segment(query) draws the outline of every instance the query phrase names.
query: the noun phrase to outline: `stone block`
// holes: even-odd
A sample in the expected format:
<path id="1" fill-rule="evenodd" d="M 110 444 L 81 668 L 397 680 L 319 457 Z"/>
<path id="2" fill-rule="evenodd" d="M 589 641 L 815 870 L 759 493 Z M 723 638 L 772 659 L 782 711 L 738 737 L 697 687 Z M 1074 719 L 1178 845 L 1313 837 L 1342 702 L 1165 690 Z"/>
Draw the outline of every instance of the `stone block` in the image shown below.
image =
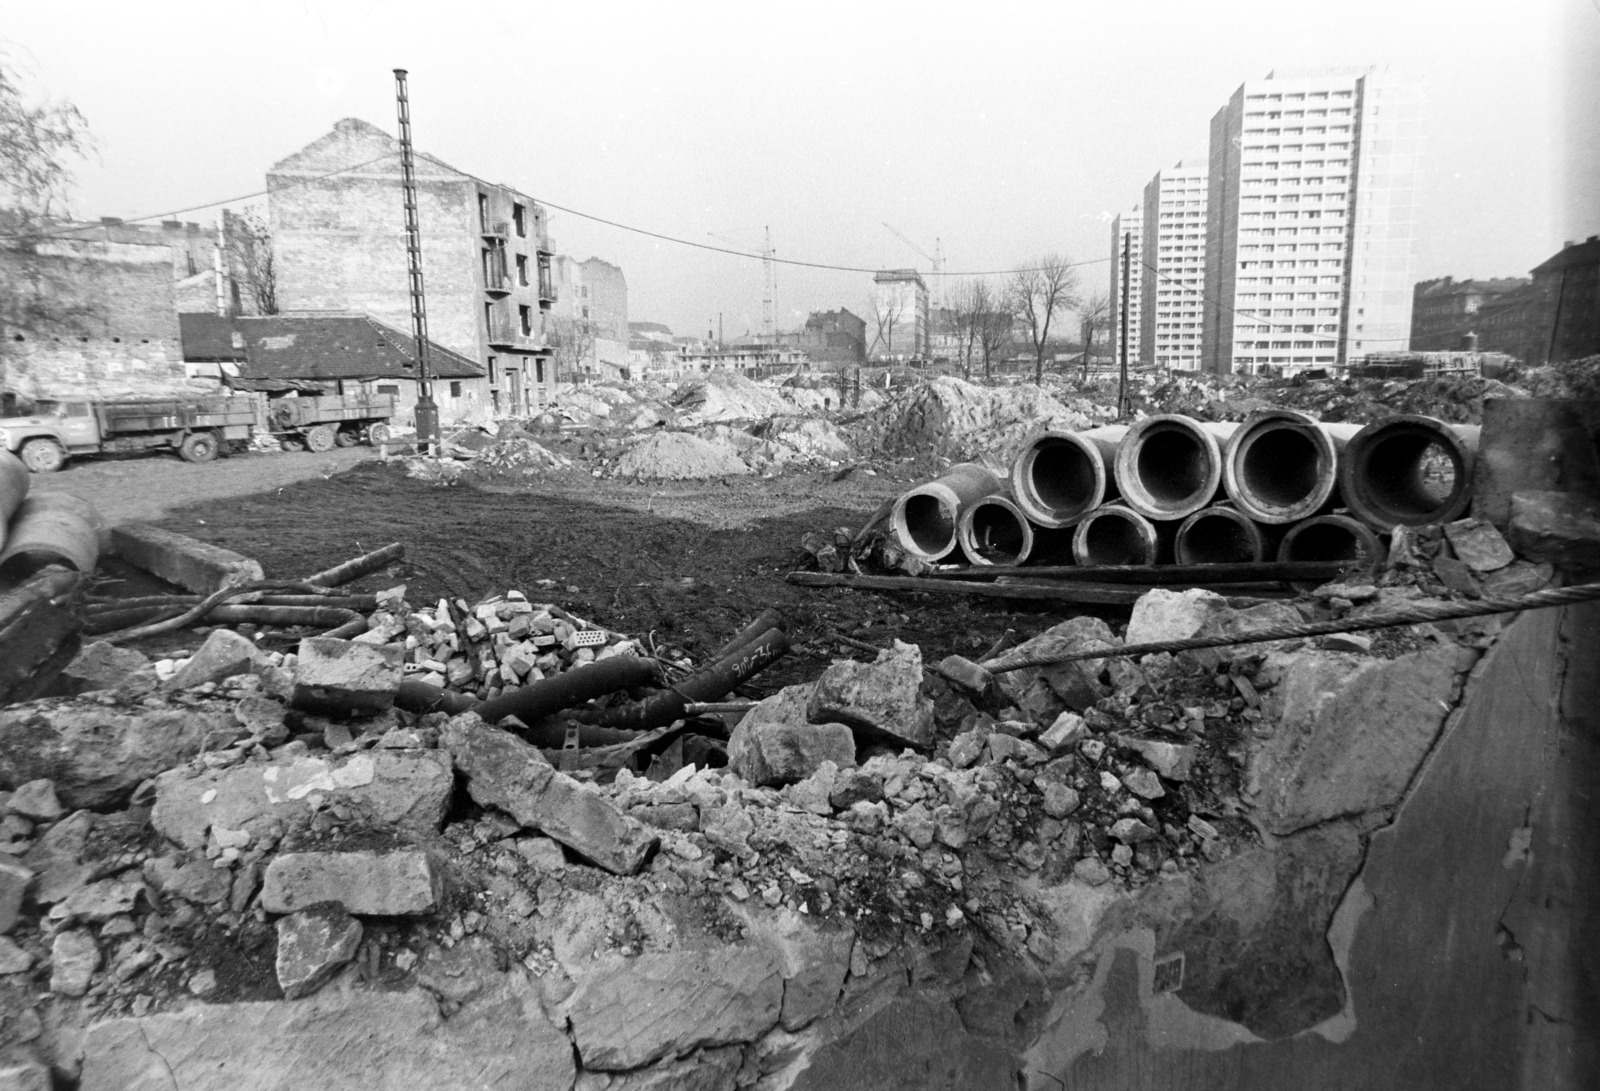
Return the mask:
<path id="1" fill-rule="evenodd" d="M 1206 621 L 1215 615 L 1228 609 L 1226 599 L 1216 593 L 1197 588 L 1179 592 L 1155 587 L 1140 597 L 1134 604 L 1124 638 L 1125 643 L 1138 644 L 1187 639 L 1197 634 Z"/>
<path id="2" fill-rule="evenodd" d="M 34 875 L 33 870 L 5 857 L 0 857 L 0 934 L 9 933 L 18 921 L 21 904 Z"/>
<path id="3" fill-rule="evenodd" d="M 331 637 L 309 637 L 300 642 L 291 701 L 295 707 L 316 712 L 381 712 L 391 707 L 402 678 L 404 648 L 399 645 L 374 646 Z"/>
<path id="4" fill-rule="evenodd" d="M 1537 562 L 1548 562 L 1558 568 L 1600 568 L 1600 502 L 1571 492 L 1531 491 L 1515 493 L 1512 498 L 1509 537 L 1511 544 L 1523 558 Z"/>
<path id="5" fill-rule="evenodd" d="M 1554 566 L 1548 563 L 1517 560 L 1506 567 L 1488 575 L 1483 581 L 1483 593 L 1488 596 L 1517 596 L 1544 589 L 1552 582 L 1554 575 Z"/>
<path id="6" fill-rule="evenodd" d="M 1510 547 L 1497 529 L 1485 519 L 1469 518 L 1446 524 L 1443 529 L 1457 557 L 1476 573 L 1481 575 L 1501 569 L 1510 564 L 1515 558 Z"/>
<path id="7" fill-rule="evenodd" d="M 807 719 L 813 723 L 845 723 L 863 740 L 924 748 L 932 743 L 934 727 L 933 701 L 921 691 L 923 675 L 920 647 L 895 640 L 892 649 L 883 651 L 871 665 L 847 660 L 835 661 L 818 680 L 808 702 Z"/>
<path id="8" fill-rule="evenodd" d="M 237 674 L 252 673 L 261 661 L 261 653 L 253 642 L 233 631 L 219 628 L 212 631 L 192 657 L 164 684 L 168 690 L 181 690 L 211 682 L 217 682 Z"/>
<path id="9" fill-rule="evenodd" d="M 552 768 L 537 748 L 500 729 L 487 726 L 475 714 L 467 713 L 450 720 L 441 739 L 457 767 L 467 778 L 469 795 L 481 805 L 499 808 L 525 826 L 539 830 L 602 867 L 619 874 L 634 874 L 659 841 L 642 824 L 620 812 L 611 802 Z"/>
<path id="10" fill-rule="evenodd" d="M 54 783 L 46 777 L 21 784 L 11 795 L 6 805 L 9 811 L 34 821 L 54 822 L 66 813 L 56 794 Z"/>
<path id="11" fill-rule="evenodd" d="M 332 906 L 322 906 L 315 909 L 291 913 L 277 921 L 276 976 L 286 998 L 293 999 L 313 994 L 337 970 L 353 957 L 362 939 L 363 929 L 359 921 Z"/>
<path id="12" fill-rule="evenodd" d="M 1139 738 L 1117 735 L 1114 740 L 1121 746 L 1137 753 L 1146 764 L 1164 779 L 1183 783 L 1189 778 L 1198 750 L 1193 745 L 1176 744 L 1160 740 Z"/>
<path id="13" fill-rule="evenodd" d="M 1442 552 L 1431 560 L 1431 568 L 1436 578 L 1449 590 L 1471 597 L 1478 597 L 1481 593 L 1479 583 L 1470 566 L 1457 558 L 1446 556 Z"/>
<path id="14" fill-rule="evenodd" d="M 96 641 L 85 646 L 63 671 L 57 684 L 59 692 L 73 694 L 114 688 L 130 675 L 148 666 L 151 662 L 145 655 L 131 648 L 125 648 L 103 641 Z"/>
<path id="15" fill-rule="evenodd" d="M 976 694 L 983 694 L 994 682 L 994 676 L 981 665 L 958 655 L 949 655 L 938 664 L 939 673 L 948 680 Z"/>
<path id="16" fill-rule="evenodd" d="M 219 905 L 230 897 L 232 872 L 214 867 L 211 861 L 202 856 L 187 858 L 181 853 L 172 853 L 163 857 L 156 857 L 146 861 L 143 871 L 147 881 L 162 893 L 202 905 Z"/>
<path id="17" fill-rule="evenodd" d="M 1074 712 L 1067 710 L 1059 714 L 1053 723 L 1041 734 L 1039 741 L 1045 748 L 1053 752 L 1058 752 L 1068 747 L 1088 733 L 1087 725 L 1081 716 Z"/>
<path id="18" fill-rule="evenodd" d="M 172 531 L 141 523 L 126 523 L 111 529 L 112 550 L 123 560 L 195 594 L 209 595 L 226 586 L 265 579 L 262 567 L 258 562 L 234 552 Z"/>
<path id="19" fill-rule="evenodd" d="M 831 762 L 837 767 L 855 766 L 855 738 L 850 728 L 842 723 L 800 724 L 751 721 L 756 712 L 752 710 L 732 732 L 728 745 L 729 765 L 739 776 L 756 786 L 778 786 L 797 783 L 812 775 L 825 762 Z"/>
<path id="20" fill-rule="evenodd" d="M 453 771 L 448 754 L 434 750 L 378 750 L 358 753 L 342 759 L 283 752 L 267 763 L 252 763 L 194 774 L 185 769 L 172 769 L 156 777 L 156 799 L 151 818 L 156 829 L 174 843 L 189 849 L 204 848 L 210 828 L 261 832 L 307 814 L 317 800 L 337 801 L 354 806 L 377 822 L 419 834 L 435 834 L 442 822 L 453 792 Z"/>
<path id="21" fill-rule="evenodd" d="M 278 854 L 267 867 L 263 880 L 261 903 L 269 913 L 290 913 L 323 903 L 338 903 L 348 913 L 367 916 L 417 916 L 433 911 L 443 894 L 443 873 L 426 851 L 398 850 L 389 852 L 360 851 L 350 852 L 311 851 Z"/>
<path id="22" fill-rule="evenodd" d="M 81 997 L 86 993 L 93 975 L 100 965 L 101 956 L 94 937 L 87 931 L 74 929 L 59 932 L 52 941 L 50 991 L 60 996 Z"/>

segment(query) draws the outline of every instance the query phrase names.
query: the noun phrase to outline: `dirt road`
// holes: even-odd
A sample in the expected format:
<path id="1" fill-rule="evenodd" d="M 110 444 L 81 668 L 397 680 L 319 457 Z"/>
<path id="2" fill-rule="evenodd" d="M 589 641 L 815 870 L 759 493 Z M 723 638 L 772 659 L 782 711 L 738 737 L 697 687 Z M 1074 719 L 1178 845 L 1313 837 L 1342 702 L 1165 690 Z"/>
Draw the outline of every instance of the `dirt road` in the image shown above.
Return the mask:
<path id="1" fill-rule="evenodd" d="M 75 495 L 93 503 L 110 523 L 159 520 L 171 511 L 185 505 L 274 490 L 302 480 L 323 478 L 375 457 L 376 451 L 368 447 L 337 448 L 321 455 L 304 452 L 246 453 L 204 464 L 190 464 L 173 455 L 159 454 L 122 459 L 76 460 L 57 473 L 32 476 L 32 491 L 58 491 Z"/>

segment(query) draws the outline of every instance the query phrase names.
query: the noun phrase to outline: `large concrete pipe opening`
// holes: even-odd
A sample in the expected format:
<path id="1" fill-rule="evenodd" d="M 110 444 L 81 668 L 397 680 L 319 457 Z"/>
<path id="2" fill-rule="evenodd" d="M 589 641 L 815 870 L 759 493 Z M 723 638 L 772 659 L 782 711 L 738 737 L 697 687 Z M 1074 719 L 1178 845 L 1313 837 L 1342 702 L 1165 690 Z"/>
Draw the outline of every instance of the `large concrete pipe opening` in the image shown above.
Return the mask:
<path id="1" fill-rule="evenodd" d="M 1230 500 L 1249 518 L 1268 524 L 1289 524 L 1312 516 L 1328 507 L 1337 488 L 1338 450 L 1359 430 L 1357 425 L 1322 425 L 1307 414 L 1289 410 L 1264 410 L 1249 416 L 1225 445 L 1223 465 L 1223 486 Z"/>
<path id="2" fill-rule="evenodd" d="M 928 562 L 941 560 L 957 549 L 957 532 L 961 516 L 967 508 L 977 501 L 1000 492 L 1003 484 L 992 472 L 975 463 L 961 463 L 953 466 L 938 478 L 909 490 L 897 499 L 890 513 L 890 528 L 897 543 L 910 554 Z"/>
<path id="3" fill-rule="evenodd" d="M 1341 515 L 1327 515 L 1308 519 L 1289 528 L 1279 546 L 1277 560 L 1283 561 L 1348 562 L 1351 568 L 1371 572 L 1383 561 L 1384 545 L 1371 529 L 1357 520 Z M 1294 581 L 1294 586 L 1304 588 L 1315 586 L 1318 581 Z"/>
<path id="4" fill-rule="evenodd" d="M 1396 525 L 1419 526 L 1457 519 L 1465 510 L 1470 498 L 1471 471 L 1479 430 L 1476 426 L 1450 425 L 1432 418 L 1407 415 L 1373 423 L 1360 430 L 1348 443 L 1339 475 L 1343 498 L 1351 513 L 1376 530 L 1387 530 Z"/>
<path id="5" fill-rule="evenodd" d="M 1225 438 L 1235 426 L 1207 426 L 1182 415 L 1154 416 L 1131 426 L 1115 456 L 1115 479 L 1125 505 L 1151 519 L 1180 520 L 1210 504 L 1217 494 L 1222 474 L 1218 433 Z"/>
<path id="6" fill-rule="evenodd" d="M 1156 529 L 1150 521 L 1135 511 L 1120 505 L 1108 505 L 1090 513 L 1077 524 L 1073 540 L 1073 556 L 1079 565 L 1152 565 L 1157 561 L 1158 545 Z"/>
<path id="7" fill-rule="evenodd" d="M 957 530 L 959 544 L 964 555 L 973 565 L 1017 565 L 1027 560 L 1033 548 L 1033 533 L 1028 521 L 1016 505 L 1003 497 L 995 496 L 975 501 L 961 516 Z"/>
<path id="8" fill-rule="evenodd" d="M 1117 494 L 1109 469 L 1116 450 L 1127 429 L 1121 426 L 1109 426 L 1082 432 L 1047 432 L 1029 441 L 1011 467 L 1012 493 L 1016 504 L 1029 520 L 1041 527 L 1058 528 L 1070 526 Z"/>
<path id="9" fill-rule="evenodd" d="M 49 565 L 61 565 L 86 574 L 94 573 L 107 533 L 103 518 L 89 502 L 65 493 L 46 492 L 29 495 L 18 507 L 11 524 L 4 551 L 0 553 L 0 580 L 22 580 Z"/>
<path id="10" fill-rule="evenodd" d="M 1205 509 L 1187 518 L 1178 529 L 1174 545 L 1176 561 L 1180 564 L 1234 563 L 1260 562 L 1266 557 L 1266 539 L 1260 527 L 1237 510 L 1218 506 Z"/>

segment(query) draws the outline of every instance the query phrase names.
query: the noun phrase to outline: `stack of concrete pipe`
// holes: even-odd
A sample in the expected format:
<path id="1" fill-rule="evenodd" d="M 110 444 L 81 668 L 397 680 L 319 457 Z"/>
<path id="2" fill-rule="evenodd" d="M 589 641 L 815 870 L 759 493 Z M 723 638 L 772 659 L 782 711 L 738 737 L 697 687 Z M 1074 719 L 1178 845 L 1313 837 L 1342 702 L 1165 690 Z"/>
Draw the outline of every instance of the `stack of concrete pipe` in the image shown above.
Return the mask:
<path id="1" fill-rule="evenodd" d="M 1149 417 L 1134 424 L 1036 435 L 1025 445 L 1004 479 L 977 463 L 964 463 L 898 497 L 891 514 L 891 532 L 906 552 L 930 564 L 962 557 L 973 565 L 1017 565 L 1025 562 L 1128 565 L 1380 560 L 1385 549 L 1380 537 L 1398 525 L 1418 526 L 1458 519 L 1467 507 L 1479 428 L 1402 414 L 1364 426 L 1322 423 L 1299 411 L 1266 408 L 1237 423 L 1211 423 L 1172 413 Z M 1449 482 L 1430 488 L 1427 474 L 1448 464 Z"/>
<path id="2" fill-rule="evenodd" d="M 109 529 L 95 507 L 86 501 L 66 493 L 50 492 L 29 495 L 30 475 L 22 462 L 5 450 L 0 450 L 0 586 L 22 581 L 47 565 L 61 565 L 87 574 L 94 571 L 100 555 L 107 545 Z"/>

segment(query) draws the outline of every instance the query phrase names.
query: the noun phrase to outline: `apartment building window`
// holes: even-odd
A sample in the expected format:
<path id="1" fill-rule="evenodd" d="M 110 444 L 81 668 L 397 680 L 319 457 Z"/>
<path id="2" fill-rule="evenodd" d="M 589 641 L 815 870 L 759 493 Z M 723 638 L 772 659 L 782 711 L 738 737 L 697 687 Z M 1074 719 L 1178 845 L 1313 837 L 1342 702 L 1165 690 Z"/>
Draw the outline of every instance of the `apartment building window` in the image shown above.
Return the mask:
<path id="1" fill-rule="evenodd" d="M 519 305 L 518 309 L 521 332 L 525 336 L 531 336 L 532 332 L 532 310 L 530 306 L 524 305 Z"/>
<path id="2" fill-rule="evenodd" d="M 526 237 L 526 226 L 525 207 L 519 203 L 513 205 L 513 221 L 515 233 L 519 237 Z"/>
<path id="3" fill-rule="evenodd" d="M 498 372 L 497 357 L 493 356 L 488 356 L 487 361 L 488 382 L 492 386 L 496 386 L 498 379 Z"/>
<path id="4" fill-rule="evenodd" d="M 489 225 L 489 200 L 487 195 L 480 193 L 478 196 L 478 203 L 480 218 L 480 229 L 487 232 Z"/>
<path id="5" fill-rule="evenodd" d="M 524 287 L 528 287 L 530 283 L 528 273 L 528 260 L 526 255 L 519 254 L 516 258 L 517 278 L 519 286 Z"/>
<path id="6" fill-rule="evenodd" d="M 450 381 L 450 396 L 453 398 L 460 398 L 462 395 L 462 383 L 459 381 Z"/>

